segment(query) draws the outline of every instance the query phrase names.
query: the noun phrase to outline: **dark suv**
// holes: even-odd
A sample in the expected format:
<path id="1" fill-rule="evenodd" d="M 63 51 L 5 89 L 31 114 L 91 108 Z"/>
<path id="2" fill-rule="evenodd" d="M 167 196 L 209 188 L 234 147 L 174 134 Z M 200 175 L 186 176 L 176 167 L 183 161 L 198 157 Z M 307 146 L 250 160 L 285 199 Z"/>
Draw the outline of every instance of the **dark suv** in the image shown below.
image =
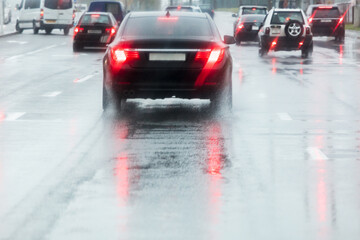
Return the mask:
<path id="1" fill-rule="evenodd" d="M 345 34 L 345 28 L 344 17 L 341 13 L 337 5 L 310 5 L 307 10 L 306 13 L 310 27 L 314 36 L 334 36 L 336 41 L 343 41 Z"/>

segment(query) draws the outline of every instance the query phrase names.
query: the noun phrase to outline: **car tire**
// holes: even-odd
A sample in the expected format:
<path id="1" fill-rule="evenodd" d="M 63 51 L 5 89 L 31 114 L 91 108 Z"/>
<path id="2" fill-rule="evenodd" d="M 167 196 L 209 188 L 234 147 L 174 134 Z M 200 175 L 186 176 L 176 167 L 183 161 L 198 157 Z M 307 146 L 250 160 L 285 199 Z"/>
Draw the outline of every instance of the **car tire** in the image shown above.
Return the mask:
<path id="1" fill-rule="evenodd" d="M 213 111 L 217 111 L 221 109 L 221 108 L 226 110 L 227 112 L 231 112 L 232 110 L 232 87 L 231 80 L 229 83 L 225 84 L 222 88 L 214 97 L 210 99 L 210 109 Z"/>
<path id="2" fill-rule="evenodd" d="M 45 28 L 46 35 L 47 34 L 51 34 L 52 30 L 52 28 Z"/>
<path id="3" fill-rule="evenodd" d="M 296 20 L 290 20 L 285 26 L 285 33 L 287 37 L 287 38 L 292 39 L 296 39 L 302 36 L 304 29 L 303 25 L 298 21 Z"/>
<path id="4" fill-rule="evenodd" d="M 73 43 L 73 52 L 78 52 L 82 50 L 83 48 L 83 46 L 79 44 L 75 43 Z"/>
<path id="5" fill-rule="evenodd" d="M 39 28 L 37 28 L 35 22 L 33 22 L 33 32 L 34 34 L 38 34 L 39 30 Z"/>
<path id="6" fill-rule="evenodd" d="M 65 28 L 64 29 L 64 35 L 68 35 L 70 30 L 70 29 L 71 28 L 67 27 Z"/>
<path id="7" fill-rule="evenodd" d="M 237 46 L 241 45 L 241 40 L 237 35 L 235 39 L 236 41 L 236 45 L 239 45 Z"/>
<path id="8" fill-rule="evenodd" d="M 15 28 L 18 33 L 22 33 L 23 31 L 24 30 L 19 27 L 19 23 L 17 22 L 16 22 Z"/>
<path id="9" fill-rule="evenodd" d="M 108 93 L 105 87 L 105 85 L 103 85 L 103 89 L 102 102 L 102 107 L 104 111 L 106 110 L 109 104 L 110 98 Z"/>
<path id="10" fill-rule="evenodd" d="M 260 57 L 262 57 L 266 55 L 267 55 L 268 51 L 268 49 L 264 47 L 264 46 L 261 41 L 260 39 L 259 42 L 259 50 L 258 52 Z"/>
<path id="11" fill-rule="evenodd" d="M 302 49 L 301 52 L 301 57 L 304 58 L 308 58 L 309 54 L 309 49 Z"/>

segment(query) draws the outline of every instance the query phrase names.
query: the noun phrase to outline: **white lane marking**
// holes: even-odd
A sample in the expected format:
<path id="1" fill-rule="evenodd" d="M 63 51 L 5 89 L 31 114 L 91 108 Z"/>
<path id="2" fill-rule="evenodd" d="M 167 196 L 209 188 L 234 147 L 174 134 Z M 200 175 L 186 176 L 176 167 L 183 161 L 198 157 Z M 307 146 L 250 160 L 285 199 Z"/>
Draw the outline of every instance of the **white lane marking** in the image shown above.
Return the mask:
<path id="1" fill-rule="evenodd" d="M 33 51 L 26 53 L 26 55 L 30 55 L 41 52 L 45 50 L 53 48 L 57 46 L 58 45 L 50 45 L 50 46 L 43 48 Z"/>
<path id="2" fill-rule="evenodd" d="M 308 154 L 310 155 L 313 160 L 328 160 L 328 158 L 319 148 L 313 147 L 308 147 L 307 150 Z"/>
<path id="3" fill-rule="evenodd" d="M 25 112 L 12 112 L 14 113 L 10 113 L 6 114 L 5 121 L 14 121 L 16 120 L 25 114 Z"/>
<path id="4" fill-rule="evenodd" d="M 59 45 L 50 45 L 50 46 L 43 48 L 33 51 L 22 54 L 17 55 L 7 58 L 7 60 L 12 60 L 23 57 L 26 55 L 30 55 L 33 54 L 38 53 L 45 50 L 56 47 L 57 46 Z"/>
<path id="5" fill-rule="evenodd" d="M 46 97 L 55 97 L 62 93 L 61 91 L 57 91 L 53 92 L 50 92 L 43 95 L 41 96 Z"/>
<path id="6" fill-rule="evenodd" d="M 74 82 L 79 83 L 85 82 L 86 81 L 90 79 L 95 76 L 95 74 L 91 74 L 89 75 L 79 79 L 75 79 Z"/>
<path id="7" fill-rule="evenodd" d="M 11 43 L 15 43 L 23 45 L 23 44 L 27 44 L 29 42 L 24 41 L 20 41 L 10 40 L 6 42 Z"/>
<path id="8" fill-rule="evenodd" d="M 287 121 L 292 121 L 293 120 L 289 114 L 287 113 L 277 113 L 278 116 L 280 120 Z"/>

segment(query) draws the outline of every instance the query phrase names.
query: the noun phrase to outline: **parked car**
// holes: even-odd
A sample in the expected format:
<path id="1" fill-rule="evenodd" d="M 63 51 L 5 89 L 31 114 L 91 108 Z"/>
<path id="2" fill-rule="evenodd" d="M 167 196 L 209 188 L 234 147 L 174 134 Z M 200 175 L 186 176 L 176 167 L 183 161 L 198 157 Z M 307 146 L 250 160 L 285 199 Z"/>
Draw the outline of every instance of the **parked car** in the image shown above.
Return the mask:
<path id="1" fill-rule="evenodd" d="M 210 4 L 200 4 L 199 6 L 202 12 L 205 12 L 208 13 L 213 19 L 215 14 L 214 7 Z"/>
<path id="2" fill-rule="evenodd" d="M 200 8 L 201 7 L 195 6 L 184 6 L 180 5 L 178 6 L 169 6 L 164 10 L 169 11 L 175 11 L 192 12 L 202 12 Z"/>
<path id="3" fill-rule="evenodd" d="M 271 9 L 269 12 L 264 21 L 263 25 L 258 33 L 259 41 L 259 55 L 262 56 L 268 53 L 269 50 L 278 51 L 284 51 L 301 50 L 302 54 L 302 57 L 309 57 L 307 56 L 313 52 L 313 36 L 305 15 L 301 9 Z"/>
<path id="4" fill-rule="evenodd" d="M 257 41 L 258 39 L 258 33 L 261 25 L 266 15 L 257 14 L 253 14 L 251 15 L 243 15 L 238 23 L 238 24 L 235 29 L 234 36 L 237 46 L 238 44 L 239 46 L 242 41 Z"/>
<path id="5" fill-rule="evenodd" d="M 215 23 L 208 14 L 176 11 L 177 12 L 133 12 L 128 14 L 120 28 L 115 40 L 107 48 L 103 61 L 104 78 L 103 85 L 103 109 L 107 107 L 112 98 L 119 109 L 128 98 L 162 98 L 175 96 L 182 98 L 199 98 L 211 100 L 211 106 L 231 107 L 232 95 L 232 58 L 227 44 L 235 43 L 233 36 L 225 36 L 223 42 Z"/>
<path id="6" fill-rule="evenodd" d="M 99 12 L 85 12 L 81 17 L 78 24 L 74 29 L 73 46 L 73 51 L 76 52 L 81 50 L 85 47 L 104 47 L 113 41 L 118 28 L 117 21 L 111 13 Z"/>
<path id="7" fill-rule="evenodd" d="M 68 35 L 70 29 L 73 25 L 75 15 L 74 10 L 73 4 L 73 0 L 22 0 L 20 4 L 17 7 L 19 11 L 19 16 L 16 23 L 16 28 L 17 32 L 21 33 L 25 29 L 33 29 L 34 34 L 38 34 L 39 30 L 44 30 L 47 34 L 51 33 L 53 29 L 62 29 L 65 35 Z"/>
<path id="8" fill-rule="evenodd" d="M 125 11 L 124 7 L 122 3 L 118 1 L 94 1 L 90 3 L 88 10 L 88 12 L 109 12 L 113 14 L 119 25 L 120 25 L 123 20 L 125 15 Z"/>
<path id="9" fill-rule="evenodd" d="M 2 5 L 3 13 L 3 23 L 5 24 L 9 24 L 11 21 L 12 14 L 11 10 L 11 6 L 9 2 L 5 0 L 1 1 L 3 2 L 3 7 Z"/>
<path id="10" fill-rule="evenodd" d="M 243 5 L 245 6 L 240 6 L 237 14 L 233 14 L 232 16 L 237 18 L 233 25 L 234 31 L 235 32 L 236 27 L 238 24 L 238 23 L 243 15 L 248 15 L 257 14 L 266 15 L 268 11 L 267 12 L 267 7 L 263 6 L 257 6 Z"/>
<path id="11" fill-rule="evenodd" d="M 311 29 L 314 36 L 334 36 L 336 41 L 343 41 L 345 36 L 345 26 L 344 17 L 341 13 L 339 7 L 336 5 L 324 5 L 310 5 L 306 12 Z"/>

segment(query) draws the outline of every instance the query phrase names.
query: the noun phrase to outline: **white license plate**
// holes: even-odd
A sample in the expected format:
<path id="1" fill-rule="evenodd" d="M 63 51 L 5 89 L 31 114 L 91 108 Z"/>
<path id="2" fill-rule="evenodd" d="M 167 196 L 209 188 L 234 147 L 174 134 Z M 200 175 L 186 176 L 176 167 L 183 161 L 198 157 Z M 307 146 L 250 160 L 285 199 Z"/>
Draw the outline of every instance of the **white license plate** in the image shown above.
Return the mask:
<path id="1" fill-rule="evenodd" d="M 271 33 L 274 34 L 280 34 L 281 30 L 280 28 L 274 28 L 276 29 L 271 29 Z"/>
<path id="2" fill-rule="evenodd" d="M 100 30 L 88 30 L 87 32 L 91 34 L 100 34 L 103 32 Z"/>
<path id="3" fill-rule="evenodd" d="M 332 20 L 321 20 L 321 22 L 332 22 Z"/>
<path id="4" fill-rule="evenodd" d="M 257 26 L 252 26 L 252 30 L 259 30 L 259 27 Z"/>
<path id="5" fill-rule="evenodd" d="M 149 58 L 150 61 L 185 61 L 186 59 L 186 54 L 184 53 L 150 53 Z"/>

